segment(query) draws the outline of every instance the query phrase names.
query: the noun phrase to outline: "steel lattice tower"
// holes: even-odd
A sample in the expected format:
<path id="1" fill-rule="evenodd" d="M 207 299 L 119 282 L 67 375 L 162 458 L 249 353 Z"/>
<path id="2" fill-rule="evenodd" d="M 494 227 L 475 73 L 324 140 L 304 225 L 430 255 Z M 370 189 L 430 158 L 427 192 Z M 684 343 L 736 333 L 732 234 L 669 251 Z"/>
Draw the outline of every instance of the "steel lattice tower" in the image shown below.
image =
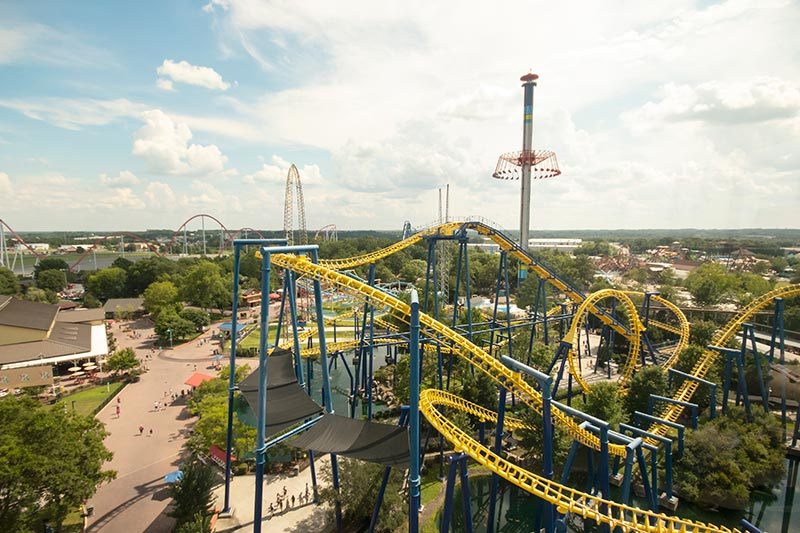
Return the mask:
<path id="1" fill-rule="evenodd" d="M 284 216 L 284 232 L 289 244 L 308 244 L 308 239 L 305 216 L 304 200 L 300 176 L 296 166 L 292 164 L 288 172 L 286 180 Z M 298 238 L 295 240 L 293 221 L 294 196 L 295 192 L 297 197 L 298 219 Z"/>

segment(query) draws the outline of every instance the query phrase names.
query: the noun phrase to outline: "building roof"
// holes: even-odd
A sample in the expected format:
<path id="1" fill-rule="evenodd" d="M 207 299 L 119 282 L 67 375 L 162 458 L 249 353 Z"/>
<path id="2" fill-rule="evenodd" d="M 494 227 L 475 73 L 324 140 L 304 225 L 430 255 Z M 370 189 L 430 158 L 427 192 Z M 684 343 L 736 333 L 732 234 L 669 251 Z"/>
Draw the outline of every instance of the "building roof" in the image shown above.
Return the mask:
<path id="1" fill-rule="evenodd" d="M 58 305 L 27 301 L 9 297 L 4 300 L 0 300 L 0 325 L 48 331 L 53 324 L 59 309 Z"/>
<path id="2" fill-rule="evenodd" d="M 91 351 L 92 343 L 92 328 L 90 324 L 56 322 L 49 336 L 46 340 L 0 346 L 0 364 L 6 364 L 43 358 L 48 358 L 83 353 Z"/>
<path id="3" fill-rule="evenodd" d="M 65 322 L 72 323 L 89 322 L 103 320 L 105 317 L 105 312 L 103 308 L 97 308 L 93 309 L 79 309 L 67 311 L 63 311 L 58 314 L 56 318 L 56 322 Z"/>
<path id="4" fill-rule="evenodd" d="M 126 311 L 130 310 L 135 311 L 143 310 L 143 298 L 139 297 L 140 298 L 114 298 L 107 300 L 103 308 L 105 313 L 113 313 L 119 311 Z"/>
<path id="5" fill-rule="evenodd" d="M 185 384 L 190 386 L 194 388 L 197 387 L 204 382 L 209 381 L 216 378 L 213 376 L 197 372 L 194 372 L 185 382 Z"/>

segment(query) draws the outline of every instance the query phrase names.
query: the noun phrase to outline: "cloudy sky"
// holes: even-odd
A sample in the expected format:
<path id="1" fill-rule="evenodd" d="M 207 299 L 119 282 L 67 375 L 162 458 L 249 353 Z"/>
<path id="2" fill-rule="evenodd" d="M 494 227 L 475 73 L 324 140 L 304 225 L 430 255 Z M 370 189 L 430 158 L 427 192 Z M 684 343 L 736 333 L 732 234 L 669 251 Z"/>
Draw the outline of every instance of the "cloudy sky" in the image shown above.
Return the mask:
<path id="1" fill-rule="evenodd" d="M 193 213 L 213 213 L 229 227 L 279 228 L 282 224 L 284 179 L 291 162 L 301 170 L 309 230 L 333 223 L 342 229 L 400 229 L 405 219 L 422 226 L 437 217 L 437 188 L 450 183 L 452 215 L 481 215 L 511 229 L 518 226 L 519 183 L 491 179 L 498 154 L 521 148 L 522 94 L 518 78 L 530 70 L 540 74 L 534 111 L 536 148 L 556 150 L 563 175 L 533 183 L 534 229 L 800 227 L 800 4 L 789 0 L 542 2 L 437 2 L 180 0 L 102 4 L 78 2 L 19 2 L 0 5 L 0 217 L 17 230 L 175 228 Z"/>

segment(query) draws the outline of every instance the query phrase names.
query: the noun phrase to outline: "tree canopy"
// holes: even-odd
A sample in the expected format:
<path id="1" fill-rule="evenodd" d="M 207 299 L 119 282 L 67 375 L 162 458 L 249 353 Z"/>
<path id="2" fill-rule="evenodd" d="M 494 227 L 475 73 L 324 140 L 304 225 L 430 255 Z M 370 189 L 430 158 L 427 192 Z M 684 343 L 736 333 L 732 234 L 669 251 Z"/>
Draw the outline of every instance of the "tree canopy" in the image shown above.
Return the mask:
<path id="1" fill-rule="evenodd" d="M 143 305 L 146 311 L 151 314 L 156 319 L 163 310 L 177 310 L 179 306 L 178 291 L 177 287 L 170 281 L 156 281 L 151 284 L 144 290 L 143 299 Z"/>
<path id="2" fill-rule="evenodd" d="M 127 372 L 140 366 L 140 362 L 132 348 L 124 348 L 113 353 L 108 359 L 105 366 L 109 370 L 115 372 Z"/>
<path id="3" fill-rule="evenodd" d="M 20 284 L 15 274 L 10 269 L 0 266 L 0 295 L 14 295 L 19 293 L 20 289 Z"/>
<path id="4" fill-rule="evenodd" d="M 45 513 L 58 528 L 69 513 L 93 495 L 99 485 L 116 477 L 115 471 L 103 470 L 104 463 L 112 458 L 112 454 L 104 445 L 104 439 L 107 434 L 102 423 L 93 417 L 80 415 L 72 411 L 47 408 L 31 398 L 10 396 L 0 399 L 0 455 L 3 459 L 0 463 L 0 523 L 5 531 L 18 531 L 41 527 L 31 522 L 40 513 Z"/>
<path id="5" fill-rule="evenodd" d="M 67 286 L 67 277 L 65 271 L 59 270 L 51 269 L 49 270 L 44 270 L 40 272 L 37 281 L 37 286 L 43 289 L 52 291 L 57 293 L 63 291 Z"/>
<path id="6" fill-rule="evenodd" d="M 212 468 L 196 460 L 182 464 L 181 470 L 183 474 L 182 478 L 170 487 L 170 494 L 173 499 L 173 506 L 169 515 L 176 519 L 176 528 L 179 528 L 196 520 L 197 516 L 204 517 L 210 516 L 213 511 L 213 495 L 212 490 L 216 482 L 216 477 Z"/>
<path id="7" fill-rule="evenodd" d="M 103 300 L 107 300 L 111 298 L 120 298 L 127 295 L 126 288 L 127 274 L 125 270 L 115 267 L 110 267 L 98 271 L 90 275 L 87 280 L 86 288 L 99 299 Z"/>

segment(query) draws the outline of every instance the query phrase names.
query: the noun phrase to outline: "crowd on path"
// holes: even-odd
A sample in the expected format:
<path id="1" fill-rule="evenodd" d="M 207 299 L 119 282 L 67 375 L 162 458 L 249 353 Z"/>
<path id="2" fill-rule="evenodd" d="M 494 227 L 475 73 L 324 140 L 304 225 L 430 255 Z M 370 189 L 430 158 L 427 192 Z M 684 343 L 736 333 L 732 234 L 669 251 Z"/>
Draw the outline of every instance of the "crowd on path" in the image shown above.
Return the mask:
<path id="1" fill-rule="evenodd" d="M 275 514 L 284 512 L 294 508 L 296 504 L 302 506 L 310 502 L 311 496 L 308 483 L 306 483 L 304 492 L 300 492 L 296 497 L 293 493 L 290 498 L 286 487 L 284 484 L 282 491 L 277 493 L 275 503 L 270 503 L 269 506 L 267 519 L 272 518 Z"/>

